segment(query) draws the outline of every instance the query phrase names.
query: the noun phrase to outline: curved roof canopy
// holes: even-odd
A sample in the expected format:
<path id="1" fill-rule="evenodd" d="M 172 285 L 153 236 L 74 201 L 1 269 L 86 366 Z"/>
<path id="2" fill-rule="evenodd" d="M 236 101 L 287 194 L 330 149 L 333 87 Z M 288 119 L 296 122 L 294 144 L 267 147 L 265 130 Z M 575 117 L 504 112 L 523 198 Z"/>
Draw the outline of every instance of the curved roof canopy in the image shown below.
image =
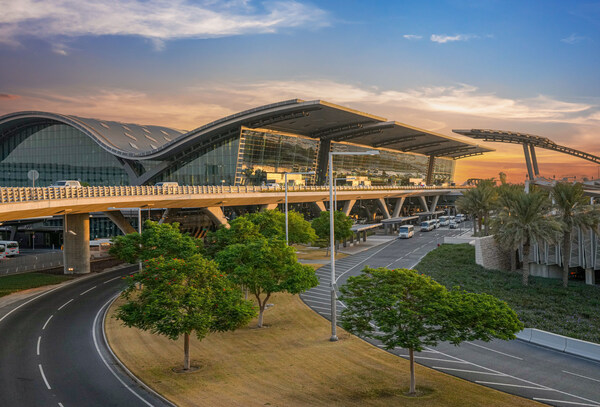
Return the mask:
<path id="1" fill-rule="evenodd" d="M 22 126 L 43 123 L 64 123 L 74 127 L 90 137 L 106 150 L 119 157 L 129 159 L 159 159 L 174 155 L 185 150 L 205 147 L 238 133 L 240 127 L 261 128 L 302 135 L 323 140 L 345 141 L 377 148 L 382 147 L 394 150 L 457 159 L 494 150 L 439 134 L 318 100 L 308 101 L 294 99 L 248 110 L 220 119 L 186 133 L 168 127 L 124 123 L 43 112 L 28 111 L 13 113 L 0 117 L 0 135 Z"/>

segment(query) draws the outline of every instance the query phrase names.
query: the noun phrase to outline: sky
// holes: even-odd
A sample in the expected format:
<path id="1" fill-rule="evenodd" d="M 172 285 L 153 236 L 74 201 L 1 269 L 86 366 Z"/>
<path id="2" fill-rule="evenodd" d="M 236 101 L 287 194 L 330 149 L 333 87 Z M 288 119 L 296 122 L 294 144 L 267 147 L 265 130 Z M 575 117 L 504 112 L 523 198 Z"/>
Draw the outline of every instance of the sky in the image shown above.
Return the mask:
<path id="1" fill-rule="evenodd" d="M 176 0 L 0 0 L 0 111 L 0 115 L 23 110 L 38 110 L 133 123 L 163 125 L 187 131 L 232 113 L 270 103 L 295 98 L 307 100 L 320 99 L 457 138 L 452 129 L 484 128 L 522 132 L 548 137 L 558 143 L 600 156 L 600 1 L 523 0 L 369 1 L 337 0 L 328 1 Z M 455 179 L 496 177 L 503 170 L 511 183 L 524 181 L 525 169 L 522 146 L 479 142 L 497 151 L 458 161 Z M 537 153 L 543 177 L 600 177 L 600 167 L 590 162 L 538 148 Z"/>

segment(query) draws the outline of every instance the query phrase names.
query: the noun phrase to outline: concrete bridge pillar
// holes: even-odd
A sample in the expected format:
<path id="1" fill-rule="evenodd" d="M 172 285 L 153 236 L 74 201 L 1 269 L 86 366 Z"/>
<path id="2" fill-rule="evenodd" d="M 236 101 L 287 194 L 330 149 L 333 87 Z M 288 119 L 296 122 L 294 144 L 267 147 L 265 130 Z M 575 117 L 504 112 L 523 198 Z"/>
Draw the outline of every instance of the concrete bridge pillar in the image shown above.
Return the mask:
<path id="1" fill-rule="evenodd" d="M 272 210 L 277 209 L 278 204 L 274 203 L 276 204 L 266 204 L 260 205 L 260 210 L 261 212 L 267 210 Z"/>
<path id="2" fill-rule="evenodd" d="M 64 269 L 64 274 L 83 274 L 90 273 L 90 259 L 89 236 L 90 231 L 89 226 L 89 213 L 64 215 L 63 236 L 64 245 L 63 249 Z"/>
<path id="3" fill-rule="evenodd" d="M 348 200 L 344 202 L 343 211 L 343 213 L 348 217 L 353 207 L 356 202 L 356 200 Z"/>
<path id="4" fill-rule="evenodd" d="M 429 211 L 429 208 L 428 208 L 425 196 L 420 195 L 419 197 L 418 195 L 419 202 L 421 206 L 424 211 Z"/>
<path id="5" fill-rule="evenodd" d="M 392 218 L 396 218 L 399 217 L 399 216 L 405 200 L 405 198 L 406 197 L 396 198 L 396 202 L 392 216 Z"/>
<path id="6" fill-rule="evenodd" d="M 109 211 L 102 212 L 125 234 L 135 233 L 136 231 L 126 218 L 124 216 L 120 210 L 113 210 Z"/>
<path id="7" fill-rule="evenodd" d="M 592 268 L 586 268 L 585 271 L 585 278 L 586 284 L 590 285 L 594 285 L 596 284 L 595 277 L 595 270 Z"/>
<path id="8" fill-rule="evenodd" d="M 327 210 L 325 206 L 324 202 L 320 201 L 317 201 L 313 203 L 318 209 L 321 213 L 322 212 Z"/>
<path id="9" fill-rule="evenodd" d="M 222 207 L 208 207 L 203 209 L 207 212 L 207 214 L 216 225 L 223 225 L 224 227 L 229 229 L 230 227 L 226 217 L 225 217 L 221 208 Z"/>
<path id="10" fill-rule="evenodd" d="M 378 198 L 377 201 L 379 207 L 383 215 L 384 220 L 385 219 L 389 219 L 390 217 L 389 211 L 387 207 L 387 205 L 384 198 Z"/>
<path id="11" fill-rule="evenodd" d="M 435 195 L 432 200 L 429 211 L 431 212 L 435 212 L 436 207 L 439 200 L 440 195 Z"/>

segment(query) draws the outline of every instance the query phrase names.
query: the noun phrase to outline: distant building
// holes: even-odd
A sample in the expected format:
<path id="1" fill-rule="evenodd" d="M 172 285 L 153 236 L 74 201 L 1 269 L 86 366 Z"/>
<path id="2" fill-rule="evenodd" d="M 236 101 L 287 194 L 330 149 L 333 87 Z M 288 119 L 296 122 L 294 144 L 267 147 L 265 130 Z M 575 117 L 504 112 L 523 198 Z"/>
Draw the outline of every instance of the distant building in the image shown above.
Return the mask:
<path id="1" fill-rule="evenodd" d="M 43 112 L 17 112 L 0 117 L 0 186 L 32 186 L 26 174 L 33 169 L 40 174 L 35 186 L 47 186 L 58 180 L 76 180 L 93 185 L 141 185 L 173 180 L 182 185 L 260 185 L 272 182 L 281 183 L 284 172 L 315 171 L 316 175 L 293 180 L 296 185 L 325 183 L 328 151 L 361 151 L 378 148 L 380 156 L 335 156 L 334 167 L 337 176 L 357 176 L 366 184 L 400 184 L 401 178 L 424 178 L 428 183 L 453 181 L 456 159 L 481 154 L 490 149 L 410 126 L 321 101 L 290 100 L 252 109 L 223 118 L 188 132 L 159 126 L 132 124 Z"/>

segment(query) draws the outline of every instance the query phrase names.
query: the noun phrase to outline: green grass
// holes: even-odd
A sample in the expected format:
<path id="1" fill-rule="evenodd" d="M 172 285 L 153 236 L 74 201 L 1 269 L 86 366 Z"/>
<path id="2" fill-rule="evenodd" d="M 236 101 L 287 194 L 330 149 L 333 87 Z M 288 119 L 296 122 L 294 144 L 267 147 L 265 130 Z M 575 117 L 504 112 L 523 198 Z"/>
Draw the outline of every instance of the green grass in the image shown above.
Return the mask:
<path id="1" fill-rule="evenodd" d="M 53 285 L 74 278 L 70 276 L 45 274 L 41 273 L 24 273 L 26 274 L 21 274 L 5 276 L 0 277 L 0 297 L 5 296 L 14 292 L 47 285 Z"/>
<path id="2" fill-rule="evenodd" d="M 443 245 L 431 252 L 415 267 L 419 272 L 427 274 L 448 288 L 459 286 L 466 291 L 477 293 L 487 293 L 507 302 L 516 312 L 526 327 L 539 329 L 579 339 L 600 343 L 600 287 L 588 285 L 578 281 L 570 281 L 568 289 L 562 288 L 562 280 L 536 277 L 530 277 L 530 283 L 528 287 L 521 286 L 521 272 L 514 273 L 496 270 L 489 270 L 475 264 L 475 248 L 467 244 L 460 245 Z"/>

